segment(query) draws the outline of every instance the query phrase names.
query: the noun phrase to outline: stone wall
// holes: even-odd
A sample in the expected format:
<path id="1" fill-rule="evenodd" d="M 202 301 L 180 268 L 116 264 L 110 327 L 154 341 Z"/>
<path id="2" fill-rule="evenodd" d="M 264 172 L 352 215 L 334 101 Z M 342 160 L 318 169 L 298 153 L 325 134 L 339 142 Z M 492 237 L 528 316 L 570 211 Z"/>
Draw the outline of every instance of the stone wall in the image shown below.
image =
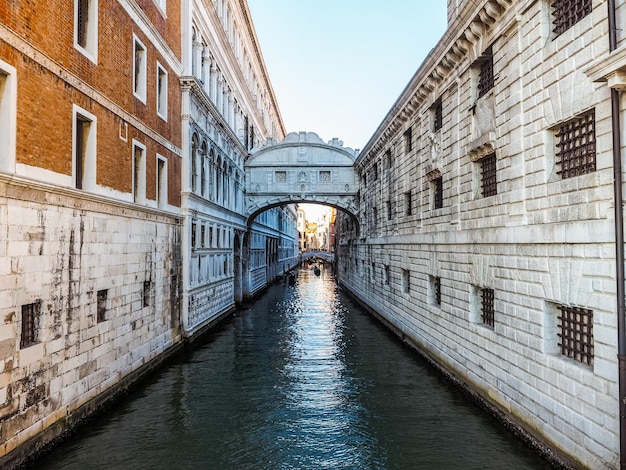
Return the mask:
<path id="1" fill-rule="evenodd" d="M 594 0 L 592 11 L 558 35 L 552 29 L 552 2 L 527 1 L 464 2 L 458 18 L 420 68 L 355 163 L 361 179 L 360 229 L 345 216 L 339 216 L 339 275 L 343 285 L 402 334 L 545 442 L 588 468 L 616 468 L 619 456 L 619 416 L 617 399 L 616 294 L 611 139 L 611 112 L 609 87 L 593 81 L 584 67 L 598 67 L 608 54 L 606 4 Z M 593 168 L 565 177 L 560 132 L 592 113 Z M 586 362 L 562 349 L 563 320 L 559 307 L 589 311 L 589 324 L 578 329 L 588 337 L 585 347 L 592 355 Z M 485 158 L 495 155 L 494 186 L 486 195 Z M 486 63 L 493 69 L 492 85 L 485 91 L 483 78 Z"/>
<path id="2" fill-rule="evenodd" d="M 122 203 L 117 204 L 95 196 L 87 196 L 79 191 L 42 186 L 0 176 L 0 232 L 4 241 L 0 247 L 0 457 L 34 436 L 42 437 L 50 426 L 70 415 L 95 397 L 102 395 L 180 341 L 179 319 L 172 316 L 179 313 L 180 225 L 174 217 Z M 25 309 L 34 305 L 34 337 L 24 345 Z"/>

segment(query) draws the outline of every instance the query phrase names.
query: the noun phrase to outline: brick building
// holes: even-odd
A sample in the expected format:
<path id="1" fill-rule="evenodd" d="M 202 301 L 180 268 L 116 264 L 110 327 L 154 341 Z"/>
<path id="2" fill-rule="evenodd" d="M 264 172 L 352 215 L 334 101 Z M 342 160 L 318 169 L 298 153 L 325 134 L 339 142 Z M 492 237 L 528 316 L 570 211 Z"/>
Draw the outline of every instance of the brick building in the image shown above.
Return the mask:
<path id="1" fill-rule="evenodd" d="M 619 330 L 618 317 L 623 316 L 624 279 L 618 275 L 621 220 L 620 183 L 614 193 L 614 169 L 621 175 L 620 116 L 624 101 L 618 91 L 624 89 L 626 5 L 622 2 L 510 0 L 448 1 L 448 29 L 401 94 L 355 163 L 361 179 L 359 224 L 340 214 L 338 224 L 340 281 L 367 307 L 446 371 L 450 371 L 517 429 L 589 468 L 618 468 L 626 434 L 618 398 L 618 352 L 623 355 L 624 332 Z"/>
<path id="2" fill-rule="evenodd" d="M 63 419 L 70 414 L 73 422 L 133 378 L 179 341 L 181 172 L 180 76 L 182 69 L 179 1 L 36 0 L 0 3 L 0 265 L 0 457 L 10 454 L 2 463 L 14 461 L 64 429 Z M 17 447 L 36 436 L 29 446 Z"/>

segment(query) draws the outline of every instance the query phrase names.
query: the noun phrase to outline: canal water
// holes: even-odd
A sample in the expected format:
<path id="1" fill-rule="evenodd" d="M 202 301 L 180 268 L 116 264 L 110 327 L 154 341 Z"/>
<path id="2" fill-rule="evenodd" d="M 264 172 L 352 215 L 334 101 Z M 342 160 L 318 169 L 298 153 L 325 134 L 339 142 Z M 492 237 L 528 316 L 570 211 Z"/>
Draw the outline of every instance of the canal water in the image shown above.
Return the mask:
<path id="1" fill-rule="evenodd" d="M 324 270 L 319 278 L 312 271 L 302 270 L 295 285 L 276 284 L 245 310 L 226 321 L 197 348 L 159 371 L 113 410 L 82 428 L 76 435 L 35 464 L 37 469 L 252 469 L 546 469 L 550 467 L 423 362 L 417 354 L 355 305 L 336 285 L 333 276 Z"/>

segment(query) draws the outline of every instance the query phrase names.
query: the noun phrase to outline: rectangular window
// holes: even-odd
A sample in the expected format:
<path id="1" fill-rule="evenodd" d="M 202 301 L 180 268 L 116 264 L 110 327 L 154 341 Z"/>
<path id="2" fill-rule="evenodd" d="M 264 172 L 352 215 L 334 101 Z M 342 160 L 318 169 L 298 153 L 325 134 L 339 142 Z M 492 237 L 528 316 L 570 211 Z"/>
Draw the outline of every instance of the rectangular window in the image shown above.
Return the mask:
<path id="1" fill-rule="evenodd" d="M 156 98 L 157 114 L 163 119 L 167 121 L 168 115 L 168 74 L 165 68 L 161 66 L 161 64 L 157 62 L 157 70 L 156 85 L 157 83 Z"/>
<path id="2" fill-rule="evenodd" d="M 405 213 L 405 215 L 409 216 L 412 215 L 412 195 L 411 191 L 409 191 L 404 193 Z"/>
<path id="3" fill-rule="evenodd" d="M 74 46 L 83 54 L 93 62 L 97 64 L 98 22 L 98 0 L 74 0 Z"/>
<path id="4" fill-rule="evenodd" d="M 388 149 L 385 153 L 385 159 L 387 167 L 390 168 L 393 166 L 393 161 L 391 149 Z"/>
<path id="5" fill-rule="evenodd" d="M 594 351 L 593 326 L 593 311 L 588 309 L 561 305 L 557 307 L 559 311 L 558 323 L 558 329 L 559 345 L 561 354 L 567 357 L 587 365 L 593 365 Z"/>
<path id="6" fill-rule="evenodd" d="M 16 149 L 16 130 L 17 100 L 16 69 L 8 64 L 0 60 L 0 137 L 0 171 L 15 173 Z"/>
<path id="7" fill-rule="evenodd" d="M 196 239 L 197 235 L 196 234 L 197 228 L 197 224 L 194 222 L 192 222 L 191 229 L 191 248 L 195 248 L 196 246 Z"/>
<path id="8" fill-rule="evenodd" d="M 146 175 L 145 146 L 133 140 L 133 201 L 137 203 L 141 203 L 145 202 L 146 192 Z"/>
<path id="9" fill-rule="evenodd" d="M 286 171 L 275 171 L 275 182 L 280 183 L 286 183 L 287 181 Z"/>
<path id="10" fill-rule="evenodd" d="M 106 290 L 101 290 L 97 291 L 97 322 L 99 323 L 105 321 L 106 319 L 107 302 L 108 290 L 104 289 Z"/>
<path id="11" fill-rule="evenodd" d="M 442 128 L 443 114 L 442 103 L 442 99 L 438 98 L 431 109 L 433 122 L 433 132 L 437 132 Z"/>
<path id="12" fill-rule="evenodd" d="M 493 62 L 492 47 L 489 47 L 484 53 L 478 61 L 479 72 L 478 89 L 478 98 L 481 97 L 494 87 L 494 79 Z"/>
<path id="13" fill-rule="evenodd" d="M 563 179 L 593 172 L 596 170 L 596 146 L 595 123 L 595 110 L 593 109 L 567 122 L 562 124 L 555 129 L 556 133 L 556 145 L 557 151 L 556 156 L 557 172 Z"/>
<path id="14" fill-rule="evenodd" d="M 404 136 L 405 152 L 409 153 L 412 149 L 412 128 L 409 128 L 409 129 L 405 131 Z"/>
<path id="15" fill-rule="evenodd" d="M 74 177 L 74 186 L 78 189 L 86 189 L 91 190 L 95 189 L 96 179 L 96 153 L 97 149 L 96 136 L 96 120 L 95 116 L 74 105 L 73 109 L 74 157 L 73 167 Z"/>
<path id="16" fill-rule="evenodd" d="M 392 218 L 392 212 L 391 201 L 387 200 L 389 201 L 386 201 L 386 210 L 387 220 L 391 220 Z"/>
<path id="17" fill-rule="evenodd" d="M 134 39 L 133 44 L 133 93 L 138 99 L 144 103 L 146 102 L 147 76 L 147 51 L 145 46 L 137 37 L 133 35 Z"/>
<path id="18" fill-rule="evenodd" d="M 161 156 L 157 155 L 157 203 L 159 208 L 166 208 L 168 204 L 168 179 L 167 160 Z"/>
<path id="19" fill-rule="evenodd" d="M 496 164 L 496 154 L 493 153 L 484 157 L 479 161 L 481 172 L 481 184 L 483 197 L 489 197 L 497 194 Z"/>
<path id="20" fill-rule="evenodd" d="M 592 0 L 551 0 L 553 31 L 557 36 L 561 34 L 586 16 L 592 12 Z"/>
<path id="21" fill-rule="evenodd" d="M 432 301 L 434 305 L 441 306 L 441 278 L 436 276 L 430 276 L 431 281 Z"/>
<path id="22" fill-rule="evenodd" d="M 209 227 L 209 247 L 213 247 L 213 227 Z"/>
<path id="23" fill-rule="evenodd" d="M 494 290 L 487 288 L 481 288 L 481 319 L 484 324 L 492 328 L 493 328 L 495 323 L 494 318 Z"/>
<path id="24" fill-rule="evenodd" d="M 331 181 L 331 172 L 329 171 L 320 171 L 319 174 L 319 181 L 323 183 L 330 183 Z"/>
<path id="25" fill-rule="evenodd" d="M 410 292 L 410 274 L 409 270 L 404 270 L 403 268 L 402 273 L 402 290 L 405 294 Z"/>
<path id="26" fill-rule="evenodd" d="M 33 345 L 39 342 L 37 336 L 38 324 L 41 311 L 41 302 L 36 302 L 30 304 L 22 305 L 21 311 L 22 315 L 20 345 L 20 349 L 23 349 Z"/>
<path id="27" fill-rule="evenodd" d="M 433 205 L 434 209 L 438 209 L 443 207 L 443 183 L 441 175 L 433 180 Z"/>
<path id="28" fill-rule="evenodd" d="M 372 174 L 372 181 L 376 181 L 378 178 L 378 169 L 376 161 L 372 166 L 372 170 L 371 168 Z"/>
<path id="29" fill-rule="evenodd" d="M 206 226 L 203 224 L 201 224 L 200 229 L 201 227 L 200 239 L 201 247 L 205 247 L 206 241 Z"/>
<path id="30" fill-rule="evenodd" d="M 142 295 L 143 307 L 147 307 L 150 305 L 151 287 L 151 281 L 147 280 L 143 282 L 143 290 Z"/>
<path id="31" fill-rule="evenodd" d="M 385 285 L 389 285 L 390 283 L 390 266 L 388 265 L 384 265 L 384 279 Z"/>

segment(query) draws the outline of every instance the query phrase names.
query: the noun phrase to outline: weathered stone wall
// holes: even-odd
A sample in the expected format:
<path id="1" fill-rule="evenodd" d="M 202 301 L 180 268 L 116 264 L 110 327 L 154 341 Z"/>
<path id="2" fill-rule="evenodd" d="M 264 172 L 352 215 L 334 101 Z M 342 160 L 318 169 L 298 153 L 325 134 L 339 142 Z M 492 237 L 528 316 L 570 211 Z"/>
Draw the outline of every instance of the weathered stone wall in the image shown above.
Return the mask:
<path id="1" fill-rule="evenodd" d="M 606 4 L 594 0 L 592 12 L 558 36 L 552 31 L 550 1 L 484 1 L 464 4 L 461 14 L 470 15 L 455 22 L 410 83 L 387 118 L 388 126 L 379 130 L 356 161 L 361 177 L 360 233 L 345 215 L 339 218 L 340 247 L 339 274 L 342 284 L 414 343 L 524 425 L 536 435 L 589 468 L 618 468 L 619 440 L 616 345 L 616 294 L 611 139 L 611 112 L 608 86 L 593 82 L 584 70 L 607 55 Z M 560 125 L 591 110 L 595 112 L 595 170 L 565 179 L 560 173 L 556 131 Z M 591 366 L 561 355 L 558 305 L 592 310 L 593 358 Z M 481 159 L 492 152 L 496 155 L 497 194 L 484 196 Z M 478 78 L 489 47 L 492 51 L 494 87 L 479 97 Z M 483 321 L 482 289 L 494 289 L 494 326 Z M 441 127 L 434 126 L 437 100 L 441 99 Z M 438 181 L 442 187 L 440 208 L 435 198 Z M 440 282 L 440 303 L 436 297 Z"/>
<path id="2" fill-rule="evenodd" d="M 171 278 L 180 270 L 179 224 L 173 217 L 124 204 L 116 204 L 98 197 L 86 197 L 77 191 L 40 186 L 0 177 L 0 232 L 4 241 L 0 249 L 0 457 L 73 412 L 170 348 L 181 339 L 173 313 L 180 311 L 176 303 L 179 293 Z M 21 345 L 23 321 L 22 305 L 38 304 L 33 345 Z M 99 316 L 98 293 L 104 291 L 106 296 Z"/>

